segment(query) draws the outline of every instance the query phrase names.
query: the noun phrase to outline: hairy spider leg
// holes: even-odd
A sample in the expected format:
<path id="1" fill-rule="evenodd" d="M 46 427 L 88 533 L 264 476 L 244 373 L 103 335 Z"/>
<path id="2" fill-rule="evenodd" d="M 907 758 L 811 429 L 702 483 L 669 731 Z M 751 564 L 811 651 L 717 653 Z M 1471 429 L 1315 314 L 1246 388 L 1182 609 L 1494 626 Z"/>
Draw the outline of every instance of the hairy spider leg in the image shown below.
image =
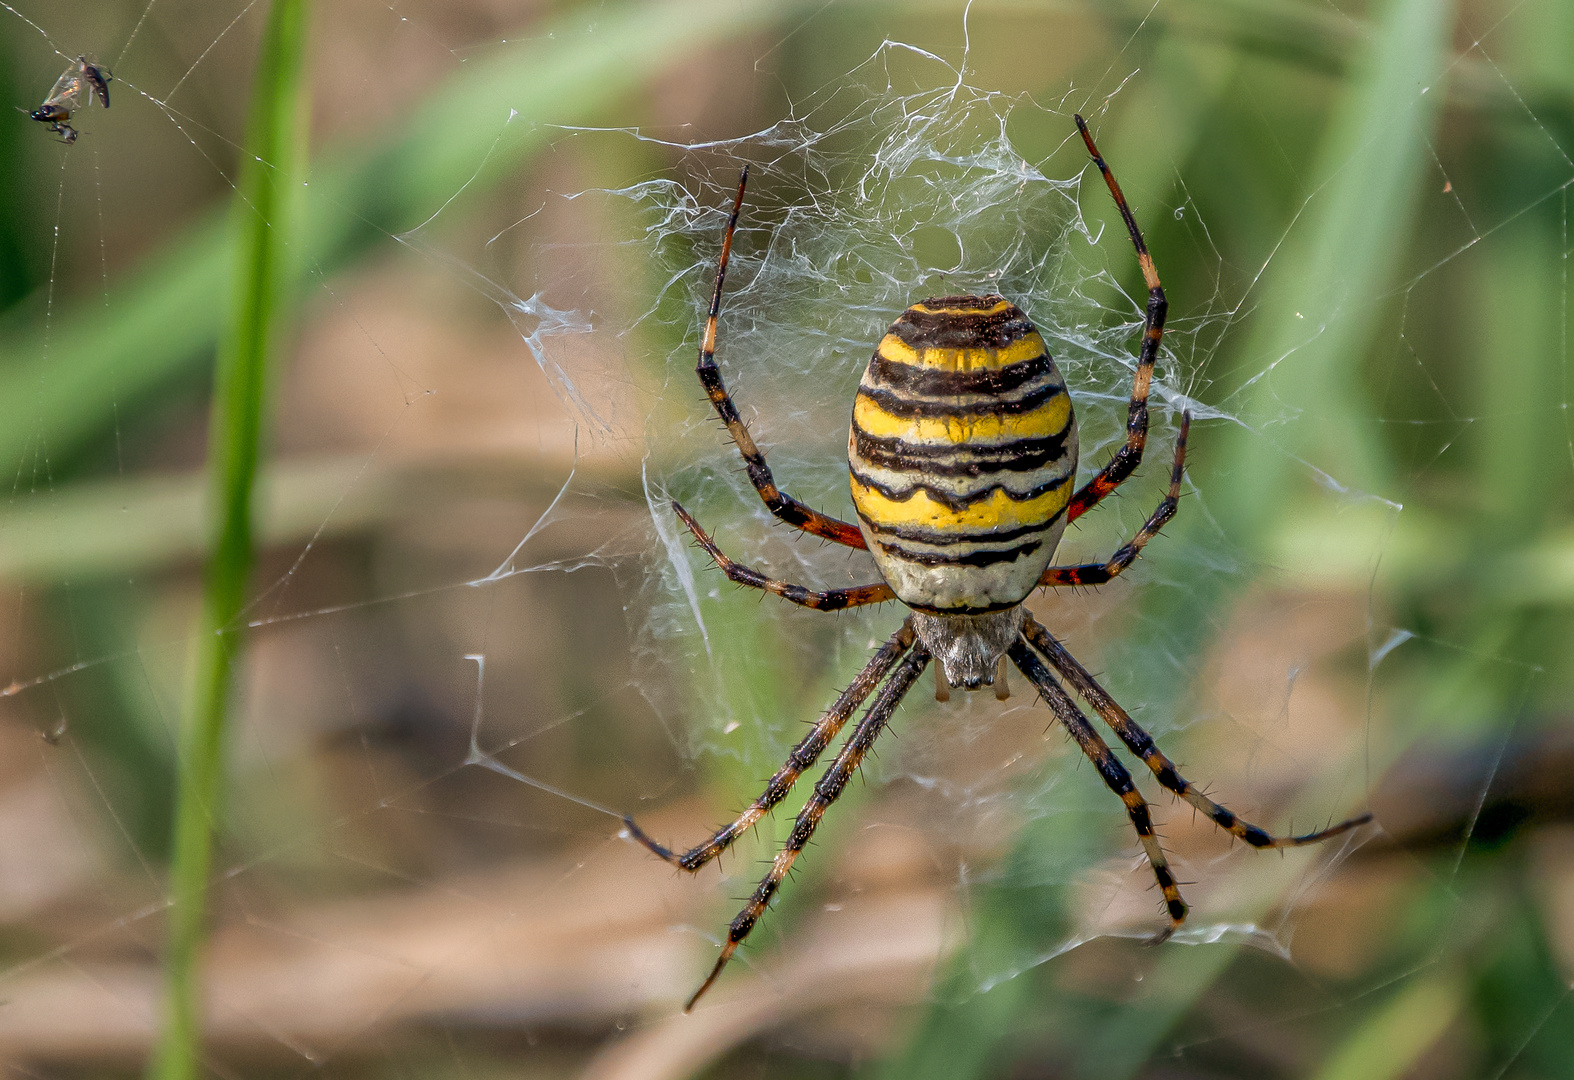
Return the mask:
<path id="1" fill-rule="evenodd" d="M 863 549 L 867 545 L 857 526 L 820 513 L 779 490 L 763 453 L 754 442 L 727 390 L 715 360 L 718 318 L 726 270 L 748 178 L 746 166 L 740 176 L 734 204 L 729 219 L 718 264 L 713 295 L 700 348 L 696 373 L 716 411 L 742 456 L 751 482 L 768 509 L 781 521 L 827 540 L 852 548 Z"/>
<path id="2" fill-rule="evenodd" d="M 884 582 L 861 586 L 816 592 L 799 585 L 773 579 L 751 568 L 737 563 L 727 557 L 684 508 L 674 500 L 672 507 L 699 544 L 728 578 L 738 584 L 760 589 L 807 608 L 832 611 L 896 600 L 895 592 Z"/>
<path id="3" fill-rule="evenodd" d="M 1319 831 L 1301 835 L 1277 837 L 1258 826 L 1243 820 L 1232 811 L 1210 799 L 1179 774 L 1172 761 L 1158 749 L 1154 741 L 1096 681 L 1088 671 L 1038 622 L 1029 617 L 1022 634 L 1094 709 L 1128 748 L 1148 766 L 1162 786 L 1199 810 L 1217 825 L 1255 848 L 1285 848 L 1312 844 L 1346 832 L 1372 821 L 1372 814 L 1366 813 Z"/>
<path id="4" fill-rule="evenodd" d="M 1166 939 L 1182 924 L 1188 911 L 1154 830 L 1148 806 L 1129 773 L 1044 665 L 1020 637 L 1006 653 L 1027 678 L 1033 683 L 1056 716 L 1095 767 L 1106 784 L 1123 802 L 1162 892 L 1170 925 L 1153 940 L 1155 944 Z"/>
<path id="5" fill-rule="evenodd" d="M 1143 337 L 1128 412 L 1126 442 L 1106 465 L 1072 497 L 1065 516 L 1068 523 L 1081 516 L 1124 482 L 1140 464 L 1145 446 L 1149 422 L 1148 401 L 1151 378 L 1163 333 L 1167 311 L 1167 300 L 1154 265 L 1136 221 L 1115 178 L 1099 152 L 1083 117 L 1074 115 L 1075 121 L 1092 159 L 1102 174 L 1133 242 L 1148 291 Z"/>
<path id="6" fill-rule="evenodd" d="M 631 836 L 664 860 L 686 871 L 695 872 L 724 851 L 742 834 L 786 797 L 804 771 L 812 767 L 849 718 L 912 645 L 915 637 L 909 621 L 905 623 L 874 655 L 854 680 L 792 751 L 783 766 L 772 776 L 765 789 L 735 821 L 719 830 L 708 840 L 681 854 L 659 844 L 641 830 L 629 816 L 623 820 Z"/>
<path id="7" fill-rule="evenodd" d="M 714 982 L 766 908 L 796 859 L 810 840 L 823 814 L 837 799 L 889 721 L 895 709 L 926 667 L 932 656 L 923 643 L 914 641 L 909 652 L 886 681 L 832 764 L 815 785 L 813 793 L 798 815 L 788 839 L 774 860 L 770 871 L 760 883 L 746 905 L 730 925 L 727 940 L 711 972 L 685 1005 L 685 1012 L 689 1011 Z"/>
<path id="8" fill-rule="evenodd" d="M 1075 586 L 1096 586 L 1112 580 L 1135 562 L 1143 548 L 1171 520 L 1178 509 L 1191 413 L 1183 413 L 1181 428 L 1177 440 L 1170 485 L 1167 494 L 1133 539 L 1121 547 L 1106 562 L 1068 566 L 1049 566 L 1044 572 L 1038 584 L 1042 587 Z"/>

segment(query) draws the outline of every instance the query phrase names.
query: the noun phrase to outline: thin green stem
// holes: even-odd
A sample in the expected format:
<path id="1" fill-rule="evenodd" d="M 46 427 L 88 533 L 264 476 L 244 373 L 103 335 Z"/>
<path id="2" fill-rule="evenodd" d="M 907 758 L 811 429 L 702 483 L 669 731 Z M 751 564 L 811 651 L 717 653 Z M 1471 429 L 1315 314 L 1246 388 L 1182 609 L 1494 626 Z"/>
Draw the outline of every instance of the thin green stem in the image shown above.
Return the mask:
<path id="1" fill-rule="evenodd" d="M 234 289 L 229 324 L 219 348 L 209 435 L 209 462 L 213 515 L 202 617 L 183 746 L 170 873 L 170 909 L 165 961 L 166 983 L 164 1027 L 148 1074 L 158 1080 L 186 1080 L 196 1075 L 200 1038 L 198 965 L 205 937 L 214 830 L 222 816 L 228 702 L 234 665 L 242 643 L 243 611 L 252 559 L 252 504 L 268 381 L 268 361 L 291 275 L 290 230 L 304 155 L 304 59 L 308 13 L 307 0 L 275 0 L 261 42 L 244 157 L 234 203 Z"/>

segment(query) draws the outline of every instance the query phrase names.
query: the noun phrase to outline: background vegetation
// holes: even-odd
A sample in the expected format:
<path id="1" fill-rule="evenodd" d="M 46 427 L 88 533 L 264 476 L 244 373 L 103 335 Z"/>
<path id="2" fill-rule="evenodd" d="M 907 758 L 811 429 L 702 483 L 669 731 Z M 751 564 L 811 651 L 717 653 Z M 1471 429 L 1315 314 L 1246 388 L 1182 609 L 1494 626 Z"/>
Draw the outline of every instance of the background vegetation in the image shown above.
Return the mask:
<path id="1" fill-rule="evenodd" d="M 271 407 L 226 803 L 211 882 L 205 1069 L 220 1075 L 721 1077 L 1554 1077 L 1574 1074 L 1573 738 L 1574 422 L 1570 422 L 1569 194 L 1574 175 L 1574 10 L 1560 3 L 1008 2 L 909 4 L 509 3 L 320 4 L 308 33 L 312 138 L 290 258 L 281 372 L 250 404 Z M 1153 900 L 1119 808 L 1027 702 L 911 703 L 872 783 L 838 808 L 805 870 L 705 1010 L 674 1017 L 773 837 L 768 830 L 717 877 L 680 880 L 617 836 L 625 810 L 664 836 L 692 838 L 743 801 L 895 612 L 826 625 L 698 581 L 713 661 L 653 579 L 668 570 L 645 496 L 653 467 L 702 488 L 724 460 L 675 356 L 682 331 L 568 336 L 537 356 L 543 323 L 571 309 L 626 326 L 662 286 L 622 242 L 640 223 L 611 199 L 560 196 L 672 177 L 701 190 L 693 158 L 661 143 L 568 130 L 631 126 L 674 143 L 730 138 L 767 127 L 858 67 L 889 38 L 966 63 L 972 85 L 1026 96 L 1009 133 L 1019 153 L 1057 179 L 1084 169 L 1066 113 L 1089 113 L 1158 254 L 1177 330 L 1167 388 L 1201 402 L 1187 505 L 1129 584 L 1034 603 L 1199 781 L 1275 830 L 1372 806 L 1379 823 L 1351 845 L 1277 859 L 1232 850 L 1152 790 L 1196 907 L 1194 934 L 1152 950 Z M 29 110 L 79 52 L 113 69 L 113 109 L 83 108 L 78 143 L 60 147 L 20 112 L 0 127 L 0 462 L 15 463 L 0 522 L 1 655 L 0 1056 L 17 1075 L 132 1075 L 154 1047 L 182 715 L 198 634 L 211 376 L 233 286 L 232 205 L 266 5 L 106 2 L 0 11 L 0 87 Z M 728 356 L 776 465 L 833 507 L 842 409 L 825 387 L 797 390 Z M 706 508 L 769 566 L 839 583 L 867 566 L 793 548 L 729 493 Z M 1067 542 L 1074 558 L 1108 549 L 1141 518 L 1158 487 L 1150 464 L 1137 491 Z M 1100 186 L 1085 182 L 1080 199 L 1103 261 L 1131 293 L 1140 283 Z M 557 393 L 566 374 L 605 423 L 589 430 Z M 1108 419 L 1117 406 L 1087 392 L 1078 409 Z"/>

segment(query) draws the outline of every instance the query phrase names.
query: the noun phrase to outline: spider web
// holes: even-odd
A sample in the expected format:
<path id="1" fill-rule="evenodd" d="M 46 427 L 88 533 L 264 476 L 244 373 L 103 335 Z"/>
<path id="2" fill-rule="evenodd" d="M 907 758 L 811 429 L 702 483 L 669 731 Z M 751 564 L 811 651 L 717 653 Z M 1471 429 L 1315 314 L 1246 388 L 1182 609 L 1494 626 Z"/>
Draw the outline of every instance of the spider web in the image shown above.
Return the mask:
<path id="1" fill-rule="evenodd" d="M 1097 121 L 1142 74 L 1117 58 L 1095 87 L 1052 100 L 979 88 L 975 54 L 889 41 L 751 134 L 698 142 L 682 123 L 553 128 L 546 162 L 511 185 L 488 178 L 486 155 L 411 228 L 377 232 L 369 268 L 344 277 L 316 268 L 300 352 L 280 391 L 277 486 L 294 516 L 256 576 L 253 651 L 240 693 L 229 832 L 216 890 L 216 1068 L 263 1060 L 324 1069 L 390 1053 L 408 1024 L 442 1029 L 424 1052 L 441 1072 L 468 1072 L 478 1028 L 551 1032 L 671 1008 L 791 818 L 784 813 L 710 875 L 676 881 L 626 842 L 618 818 L 631 811 L 666 841 L 691 843 L 747 798 L 901 616 L 892 606 L 829 617 L 736 593 L 689 547 L 666 504 L 679 498 L 736 559 L 816 589 L 874 580 L 872 563 L 772 524 L 692 378 L 698 331 L 738 169 L 752 170 L 722 313 L 719 357 L 730 388 L 786 491 L 848 519 L 844 452 L 847 405 L 872 345 L 901 308 L 929 294 L 1001 291 L 1034 318 L 1074 393 L 1084 479 L 1120 443 L 1144 301 L 1132 253 L 1069 124 L 1073 108 Z M 1226 372 L 1214 361 L 1254 307 L 1293 225 L 1244 262 L 1215 248 L 1206 213 L 1183 187 L 1133 202 L 1150 236 L 1170 214 L 1206 294 L 1173 295 L 1145 469 L 1066 539 L 1058 562 L 1099 558 L 1132 534 L 1157 500 L 1181 409 L 1194 412 L 1196 453 L 1233 429 L 1325 493 L 1332 520 L 1363 531 L 1344 550 L 1373 586 L 1325 602 L 1308 596 L 1293 537 L 1268 550 L 1292 567 L 1265 575 L 1199 487 L 1129 580 L 1099 593 L 1035 599 L 1033 609 L 1168 748 L 1179 737 L 1186 774 L 1274 830 L 1356 808 L 1398 749 L 1382 732 L 1393 667 L 1419 646 L 1522 672 L 1527 709 L 1542 671 L 1511 651 L 1432 635 L 1422 619 L 1390 615 L 1376 586 L 1385 561 L 1405 556 L 1401 493 L 1369 489 L 1293 439 L 1307 403 L 1255 392 L 1323 338 L 1384 310 L 1396 386 L 1420 384 L 1450 411 L 1445 438 L 1418 438 L 1410 483 L 1422 485 L 1462 431 L 1496 414 L 1464 408 L 1430 373 L 1411 306 L 1508 223 L 1474 221 L 1464 203 L 1395 295 L 1342 303 L 1290 348 Z M 1012 701 L 958 694 L 944 707 L 915 689 L 862 789 L 837 805 L 807 866 L 729 974 L 741 988 L 801 1003 L 857 942 L 875 956 L 853 975 L 890 979 L 889 1004 L 990 998 L 1038 969 L 1120 968 L 1109 949 L 1154 929 L 1153 897 L 1121 811 L 1016 679 Z M 134 1059 L 145 1043 L 164 890 L 148 788 L 127 773 L 171 768 L 193 592 L 175 551 L 18 562 L 10 693 L 16 747 L 14 924 L 27 932 L 5 967 L 17 1060 Z M 231 78 L 255 4 L 205 12 L 190 67 L 146 78 L 133 49 L 160 8 L 149 2 L 108 52 L 116 103 L 60 161 L 39 342 L 59 350 L 69 294 L 112 297 L 110 224 L 133 216 L 111 127 L 129 113 L 212 190 L 227 191 L 244 80 Z M 1354 844 L 1272 861 L 1219 844 L 1159 799 L 1195 913 L 1174 949 L 1233 941 L 1313 976 L 1329 972 L 1293 947 Z M 149 440 L 147 419 L 117 412 L 111 448 L 58 456 L 44 426 L 17 466 L 10 531 L 44 549 L 66 534 L 53 513 L 80 484 L 119 482 L 106 496 L 179 507 L 195 485 L 159 484 L 200 461 L 200 440 Z M 429 13 L 386 8 L 384 32 L 440 72 L 506 46 L 477 32 L 456 45 Z M 1069 892 L 1068 916 L 996 947 L 988 936 L 991 896 L 1051 887 Z M 28 85 L 49 86 L 79 33 L 58 11 L 6 6 L 31 50 Z M 368 956 L 342 1011 L 267 988 L 319 980 L 323 953 Z M 1439 981 L 1437 958 L 1336 991 L 1325 1013 Z M 1295 588 L 1293 618 L 1272 586 L 1212 613 L 1205 634 L 1172 611 L 1262 579 Z M 786 1023 L 787 1048 L 841 1057 L 891 1045 L 866 1031 L 808 1035 Z M 396 108 L 350 76 L 321 98 L 367 97 L 366 123 Z M 1295 1019 L 1268 1009 L 1218 1024 L 1224 1040 Z M 501 148 L 523 119 L 479 102 Z M 1523 196 L 1524 213 L 1565 192 L 1574 171 L 1567 158 L 1551 189 Z M 1479 816 L 1514 729 L 1472 788 Z M 1394 396 L 1377 411 L 1379 425 L 1437 425 L 1408 415 Z M 70 628 L 45 645 L 19 643 L 41 617 Z M 96 1036 L 44 1015 L 107 1015 Z M 1473 55 L 1511 96 L 1516 86 L 1478 42 Z M 1567 431 L 1566 341 L 1553 402 Z M 1527 1046 L 1563 1004 L 1554 997 L 1525 1029 Z M 645 162 L 610 184 L 592 162 Z M 1439 878 L 1463 890 L 1464 842 Z M 1209 1039 L 1175 1036 L 1168 1048 L 1205 1056 Z M 1352 740 L 1337 695 L 1364 705 Z M 106 735 L 101 716 L 142 727 L 131 738 Z M 1362 654 L 1353 680 L 1329 638 Z M 967 951 L 954 982 L 929 977 Z"/>

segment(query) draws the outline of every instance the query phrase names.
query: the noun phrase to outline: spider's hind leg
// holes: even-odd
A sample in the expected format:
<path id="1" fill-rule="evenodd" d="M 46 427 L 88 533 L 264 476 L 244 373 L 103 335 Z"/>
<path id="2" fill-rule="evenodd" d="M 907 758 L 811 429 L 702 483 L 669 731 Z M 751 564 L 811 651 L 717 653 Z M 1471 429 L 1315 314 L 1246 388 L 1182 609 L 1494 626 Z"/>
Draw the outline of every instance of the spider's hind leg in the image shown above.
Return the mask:
<path id="1" fill-rule="evenodd" d="M 1132 565 L 1145 547 L 1173 517 L 1178 508 L 1184 471 L 1191 413 L 1185 412 L 1183 416 L 1173 459 L 1170 485 L 1166 495 L 1135 536 L 1120 548 L 1106 562 L 1064 566 L 1048 566 L 1038 582 L 1038 587 L 1095 586 L 1107 583 Z"/>
<path id="2" fill-rule="evenodd" d="M 1151 941 L 1155 944 L 1164 941 L 1180 927 L 1189 912 L 1154 829 L 1146 801 L 1136 787 L 1129 773 L 1044 665 L 1020 637 L 1006 654 L 1038 690 L 1057 718 L 1091 761 L 1108 787 L 1120 797 L 1142 845 L 1162 894 L 1169 925 Z"/>
<path id="3" fill-rule="evenodd" d="M 1321 830 L 1299 835 L 1275 836 L 1259 826 L 1243 820 L 1232 811 L 1209 798 L 1178 773 L 1172 761 L 1158 749 L 1154 741 L 1042 625 L 1030 618 L 1024 626 L 1023 635 L 1100 715 L 1132 753 L 1144 760 L 1161 785 L 1203 813 L 1218 826 L 1255 848 L 1285 848 L 1312 844 L 1354 829 L 1373 820 L 1369 812 Z"/>
<path id="4" fill-rule="evenodd" d="M 840 795 L 889 721 L 896 708 L 930 661 L 931 655 L 922 643 L 914 643 L 909 653 L 890 676 L 830 767 L 815 785 L 814 790 L 797 817 L 787 842 L 774 858 L 771 869 L 730 925 L 727 939 L 711 972 L 684 1006 L 688 1012 L 714 982 L 766 909 L 778 888 L 811 838 L 825 812 Z"/>
<path id="5" fill-rule="evenodd" d="M 1133 243 L 1148 292 L 1143 335 L 1128 411 L 1127 440 L 1100 472 L 1073 495 L 1066 512 L 1067 523 L 1074 521 L 1113 491 L 1131 475 L 1141 462 L 1146 442 L 1149 421 L 1148 400 L 1151 378 L 1165 326 L 1167 300 L 1149 251 L 1123 193 L 1099 151 L 1083 118 L 1076 114 L 1075 121 L 1091 157 L 1103 176 Z"/>
<path id="6" fill-rule="evenodd" d="M 896 598 L 894 591 L 884 582 L 861 586 L 817 592 L 795 584 L 771 578 L 756 570 L 738 563 L 729 558 L 681 505 L 674 501 L 671 505 L 688 530 L 726 576 L 736 583 L 769 592 L 797 605 L 819 610 L 836 610 L 886 602 Z"/>
<path id="7" fill-rule="evenodd" d="M 712 835 L 708 840 L 684 852 L 679 852 L 659 844 L 635 824 L 631 817 L 623 818 L 630 837 L 664 860 L 688 872 L 695 872 L 719 855 L 787 795 L 803 772 L 814 765 L 820 755 L 841 730 L 846 721 L 912 646 L 915 636 L 909 624 L 904 625 L 881 647 L 803 739 L 794 747 L 787 760 L 772 777 L 764 790 L 738 818 Z"/>

